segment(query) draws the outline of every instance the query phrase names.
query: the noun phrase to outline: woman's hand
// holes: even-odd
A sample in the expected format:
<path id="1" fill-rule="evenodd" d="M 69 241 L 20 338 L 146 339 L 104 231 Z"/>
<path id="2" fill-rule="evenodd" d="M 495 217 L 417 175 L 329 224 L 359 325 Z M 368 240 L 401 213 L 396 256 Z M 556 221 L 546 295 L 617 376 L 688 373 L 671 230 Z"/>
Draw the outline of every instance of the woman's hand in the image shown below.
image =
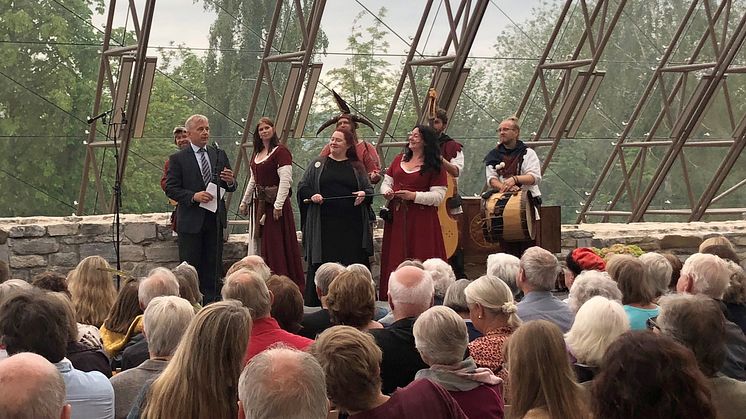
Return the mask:
<path id="1" fill-rule="evenodd" d="M 354 206 L 357 206 L 361 204 L 364 200 L 366 196 L 365 192 L 363 191 L 358 191 L 353 194 L 357 196 L 354 202 Z"/>
<path id="2" fill-rule="evenodd" d="M 384 193 L 383 195 L 386 200 L 390 200 L 394 198 L 395 193 L 393 190 L 389 190 L 385 192 Z"/>
<path id="3" fill-rule="evenodd" d="M 282 216 L 282 209 L 275 209 L 277 208 L 273 209 L 273 215 L 275 221 L 279 220 Z"/>
<path id="4" fill-rule="evenodd" d="M 248 214 L 248 206 L 247 204 L 242 202 L 239 206 L 239 214 L 243 216 L 247 216 Z"/>
<path id="5" fill-rule="evenodd" d="M 311 201 L 316 204 L 320 204 L 323 203 L 324 198 L 323 197 L 321 194 L 315 194 L 310 197 Z"/>
<path id="6" fill-rule="evenodd" d="M 400 190 L 395 192 L 395 195 L 401 199 L 404 200 L 410 201 L 414 201 L 414 200 L 416 196 L 416 192 L 405 190 Z"/>

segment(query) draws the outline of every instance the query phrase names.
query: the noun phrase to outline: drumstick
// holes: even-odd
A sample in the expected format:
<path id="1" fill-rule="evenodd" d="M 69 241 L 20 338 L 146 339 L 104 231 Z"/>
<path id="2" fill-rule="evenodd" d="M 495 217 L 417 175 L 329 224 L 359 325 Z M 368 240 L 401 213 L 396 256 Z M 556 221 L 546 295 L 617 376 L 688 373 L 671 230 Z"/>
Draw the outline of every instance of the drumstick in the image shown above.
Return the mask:
<path id="1" fill-rule="evenodd" d="M 325 201 L 330 200 L 347 199 L 352 198 L 356 198 L 359 196 L 357 195 L 354 194 L 350 195 L 346 195 L 330 197 L 324 197 L 323 200 Z M 363 197 L 365 197 L 383 196 L 385 194 L 379 193 L 375 193 L 371 194 L 367 194 Z M 303 200 L 303 203 L 306 204 L 313 203 L 311 199 L 309 198 L 308 198 Z"/>

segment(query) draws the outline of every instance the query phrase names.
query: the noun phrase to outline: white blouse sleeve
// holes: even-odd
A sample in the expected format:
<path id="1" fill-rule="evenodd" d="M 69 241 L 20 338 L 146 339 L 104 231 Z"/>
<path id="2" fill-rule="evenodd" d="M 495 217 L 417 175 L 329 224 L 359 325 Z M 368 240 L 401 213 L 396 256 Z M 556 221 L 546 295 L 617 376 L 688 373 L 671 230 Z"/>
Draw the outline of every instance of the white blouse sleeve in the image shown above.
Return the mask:
<path id="1" fill-rule="evenodd" d="M 390 175 L 386 174 L 383 179 L 380 189 L 380 193 L 384 194 L 393 190 L 393 179 Z"/>
<path id="2" fill-rule="evenodd" d="M 447 189 L 447 186 L 432 186 L 429 191 L 425 192 L 416 192 L 414 203 L 430 206 L 438 206 L 444 200 Z"/>
<path id="3" fill-rule="evenodd" d="M 253 194 L 255 189 L 256 183 L 254 174 L 253 169 L 250 169 L 250 178 L 244 194 L 241 201 L 241 204 L 250 204 L 253 200 Z"/>
<path id="4" fill-rule="evenodd" d="M 285 201 L 289 194 L 289 192 L 292 182 L 292 165 L 285 165 L 278 168 L 277 170 L 280 180 L 277 194 L 276 199 L 274 205 L 274 209 L 281 210 Z"/>

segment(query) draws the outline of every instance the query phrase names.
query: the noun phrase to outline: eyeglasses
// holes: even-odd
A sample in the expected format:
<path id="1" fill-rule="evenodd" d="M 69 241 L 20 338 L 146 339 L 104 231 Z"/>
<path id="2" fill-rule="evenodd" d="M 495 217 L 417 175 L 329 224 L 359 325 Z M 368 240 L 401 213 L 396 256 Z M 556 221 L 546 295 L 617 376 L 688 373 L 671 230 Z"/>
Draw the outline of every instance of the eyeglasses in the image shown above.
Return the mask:
<path id="1" fill-rule="evenodd" d="M 656 329 L 660 331 L 661 329 L 658 324 L 657 321 L 657 315 L 656 317 L 648 318 L 646 322 L 646 325 L 649 330 L 653 331 Z"/>

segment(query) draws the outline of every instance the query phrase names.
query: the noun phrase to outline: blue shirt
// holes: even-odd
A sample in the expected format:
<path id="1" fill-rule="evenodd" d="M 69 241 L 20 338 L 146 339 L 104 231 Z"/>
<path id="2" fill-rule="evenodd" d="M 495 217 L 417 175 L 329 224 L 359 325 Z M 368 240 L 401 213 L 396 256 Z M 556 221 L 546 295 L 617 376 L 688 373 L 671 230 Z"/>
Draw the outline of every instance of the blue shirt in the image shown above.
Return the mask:
<path id="1" fill-rule="evenodd" d="M 72 419 L 114 419 L 114 390 L 108 379 L 101 373 L 97 371 L 85 372 L 75 369 L 67 358 L 63 358 L 60 362 L 54 363 L 64 380 L 66 392 L 66 402 L 72 406 Z"/>
<path id="2" fill-rule="evenodd" d="M 624 305 L 623 307 L 629 319 L 630 323 L 631 330 L 645 330 L 647 327 L 647 320 L 650 318 L 657 317 L 660 310 L 658 306 L 653 309 L 643 309 L 628 305 Z"/>
<path id="3" fill-rule="evenodd" d="M 524 322 L 541 319 L 550 321 L 556 324 L 565 333 L 569 331 L 574 321 L 574 315 L 567 304 L 555 297 L 548 291 L 530 291 L 517 306 L 517 313 L 520 319 Z"/>

